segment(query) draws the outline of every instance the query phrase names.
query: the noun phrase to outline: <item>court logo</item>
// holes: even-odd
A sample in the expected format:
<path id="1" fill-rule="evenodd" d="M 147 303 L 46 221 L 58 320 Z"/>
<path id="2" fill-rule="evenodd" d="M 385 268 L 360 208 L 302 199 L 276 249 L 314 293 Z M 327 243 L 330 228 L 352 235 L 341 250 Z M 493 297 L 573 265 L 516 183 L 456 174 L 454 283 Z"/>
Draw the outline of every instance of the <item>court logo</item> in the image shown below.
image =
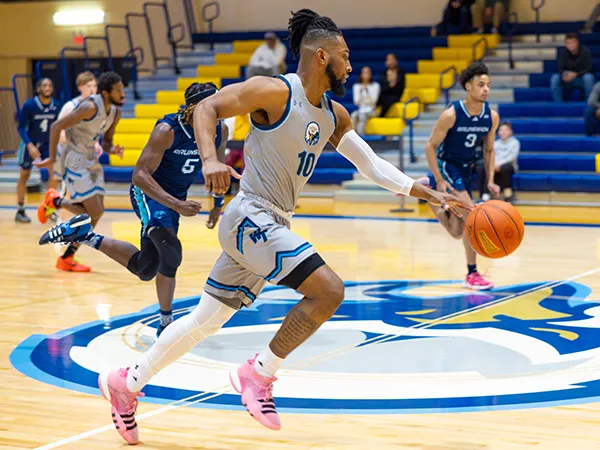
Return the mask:
<path id="1" fill-rule="evenodd" d="M 600 302 L 589 299 L 591 289 L 574 281 L 556 285 L 532 283 L 501 287 L 487 292 L 466 292 L 457 281 L 386 281 L 346 283 L 346 299 L 332 318 L 312 337 L 288 358 L 275 386 L 278 408 L 287 412 L 376 413 L 423 413 L 522 408 L 598 401 L 600 397 Z M 111 317 L 105 306 L 98 308 L 99 320 L 51 335 L 33 335 L 18 346 L 11 355 L 12 365 L 24 374 L 40 381 L 76 391 L 99 394 L 96 383 L 98 372 L 106 368 L 128 366 L 153 344 L 159 319 L 156 305 L 126 316 Z M 184 399 L 198 399 L 201 393 L 216 392 L 193 406 L 233 409 L 241 408 L 239 396 L 226 388 L 228 371 L 266 346 L 288 312 L 302 296 L 291 290 L 277 286 L 268 286 L 252 307 L 240 311 L 215 335 L 199 344 L 177 362 L 166 368 L 144 389 L 146 401 L 161 403 Z M 199 297 L 189 297 L 175 302 L 176 317 L 182 316 L 197 304 Z"/>
<path id="2" fill-rule="evenodd" d="M 320 127 L 317 122 L 311 121 L 313 122 L 308 123 L 305 132 L 305 141 L 308 145 L 312 146 L 316 145 L 319 141 L 320 137 Z"/>

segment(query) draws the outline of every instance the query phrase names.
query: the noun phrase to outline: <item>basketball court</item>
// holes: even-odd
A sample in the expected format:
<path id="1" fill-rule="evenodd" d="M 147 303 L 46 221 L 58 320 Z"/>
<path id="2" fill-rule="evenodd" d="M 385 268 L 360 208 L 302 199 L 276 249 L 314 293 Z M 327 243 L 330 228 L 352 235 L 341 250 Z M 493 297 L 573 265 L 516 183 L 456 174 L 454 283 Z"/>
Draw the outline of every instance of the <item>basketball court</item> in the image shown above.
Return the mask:
<path id="1" fill-rule="evenodd" d="M 141 447 L 149 449 L 308 449 L 538 449 L 597 449 L 600 388 L 600 247 L 597 208 L 519 207 L 527 224 L 523 244 L 512 256 L 497 260 L 481 260 L 479 266 L 498 286 L 491 292 L 477 293 L 461 288 L 465 272 L 462 243 L 448 237 L 423 204 L 410 215 L 389 214 L 390 204 L 354 204 L 302 198 L 292 229 L 310 241 L 346 283 L 346 299 L 333 318 L 287 360 L 274 392 L 282 420 L 282 431 L 272 433 L 247 415 L 228 383 L 228 370 L 264 347 L 299 296 L 286 288 L 269 286 L 252 308 L 239 312 L 223 329 L 152 380 L 138 409 Z M 86 247 L 78 257 L 94 268 L 91 274 L 62 273 L 53 268 L 59 249 L 36 244 L 45 226 L 14 224 L 10 195 L 0 197 L 0 245 L 4 254 L 4 270 L 0 272 L 2 321 L 1 430 L 0 449 L 84 449 L 123 448 L 125 444 L 113 428 L 108 404 L 100 395 L 95 381 L 100 370 L 129 364 L 154 342 L 158 317 L 154 282 L 143 283 L 105 256 Z M 205 279 L 220 251 L 215 232 L 205 228 L 206 215 L 183 219 L 180 235 L 185 257 L 179 272 L 174 309 L 179 317 L 198 302 Z M 125 197 L 107 197 L 108 211 L 98 226 L 100 233 L 137 243 L 140 226 Z"/>

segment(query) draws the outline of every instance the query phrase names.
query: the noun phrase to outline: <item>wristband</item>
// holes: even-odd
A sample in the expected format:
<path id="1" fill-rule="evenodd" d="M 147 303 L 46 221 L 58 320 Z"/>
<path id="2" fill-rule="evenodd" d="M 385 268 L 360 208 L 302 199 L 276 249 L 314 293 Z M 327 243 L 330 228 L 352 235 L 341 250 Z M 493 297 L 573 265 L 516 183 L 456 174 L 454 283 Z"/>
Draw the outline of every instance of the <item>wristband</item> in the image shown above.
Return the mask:
<path id="1" fill-rule="evenodd" d="M 224 203 L 224 196 L 221 196 L 213 195 L 214 207 L 221 208 L 223 207 Z"/>

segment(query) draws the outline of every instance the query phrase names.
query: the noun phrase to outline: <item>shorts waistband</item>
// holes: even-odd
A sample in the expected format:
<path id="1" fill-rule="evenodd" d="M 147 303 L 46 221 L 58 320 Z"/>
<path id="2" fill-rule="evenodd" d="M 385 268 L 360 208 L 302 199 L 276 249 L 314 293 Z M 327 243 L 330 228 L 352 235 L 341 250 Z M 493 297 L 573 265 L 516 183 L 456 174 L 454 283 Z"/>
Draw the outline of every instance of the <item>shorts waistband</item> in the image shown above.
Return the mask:
<path id="1" fill-rule="evenodd" d="M 249 198 L 256 201 L 260 203 L 287 221 L 291 221 L 294 214 L 294 212 L 287 212 L 283 210 L 276 205 L 269 201 L 255 194 L 247 192 L 240 190 L 238 194 L 243 197 Z"/>

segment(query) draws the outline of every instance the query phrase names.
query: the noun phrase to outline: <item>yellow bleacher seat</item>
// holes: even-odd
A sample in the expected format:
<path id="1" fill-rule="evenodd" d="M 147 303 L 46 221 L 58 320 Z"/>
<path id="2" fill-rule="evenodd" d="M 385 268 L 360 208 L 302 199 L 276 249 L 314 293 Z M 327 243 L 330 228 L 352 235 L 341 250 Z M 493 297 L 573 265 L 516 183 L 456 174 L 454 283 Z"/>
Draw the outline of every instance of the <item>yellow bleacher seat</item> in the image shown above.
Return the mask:
<path id="1" fill-rule="evenodd" d="M 406 74 L 405 82 L 405 86 L 412 89 L 429 88 L 440 88 L 440 76 L 436 74 L 412 74 L 408 73 L 410 74 Z M 442 76 L 442 87 L 446 88 L 453 84 L 454 80 L 454 73 L 450 72 L 446 73 Z"/>
<path id="2" fill-rule="evenodd" d="M 253 53 L 232 53 L 230 54 L 215 54 L 215 65 L 234 65 L 247 66 Z"/>
<path id="3" fill-rule="evenodd" d="M 135 114 L 136 118 L 146 118 L 150 119 L 152 118 L 157 119 L 162 117 L 167 114 L 176 113 L 180 108 L 180 104 L 137 104 L 135 107 Z"/>
<path id="4" fill-rule="evenodd" d="M 366 134 L 375 135 L 384 135 L 389 136 L 400 135 L 404 128 L 405 124 L 403 120 L 399 118 L 372 118 L 368 120 L 366 127 Z"/>
<path id="5" fill-rule="evenodd" d="M 387 113 L 385 117 L 388 118 L 403 118 L 404 112 L 404 102 L 397 102 L 391 106 Z M 407 119 L 411 119 L 417 116 L 419 112 L 419 104 L 415 102 L 411 102 L 406 108 Z M 423 106 L 421 103 L 421 111 L 423 111 Z"/>
<path id="6" fill-rule="evenodd" d="M 213 66 L 198 66 L 197 71 L 198 77 L 201 77 L 205 78 L 209 77 L 228 78 L 240 78 L 241 74 L 240 65 L 215 65 Z"/>
<path id="7" fill-rule="evenodd" d="M 471 47 L 467 48 L 447 48 L 437 47 L 433 49 L 433 56 L 434 60 L 467 60 L 469 63 L 473 61 L 473 51 Z M 484 55 L 484 50 L 483 46 L 478 46 L 475 52 L 475 59 L 481 59 Z"/>
<path id="8" fill-rule="evenodd" d="M 410 98 L 415 97 L 419 98 L 419 101 L 424 104 L 431 104 L 436 103 L 440 95 L 440 88 L 423 88 L 417 89 L 405 88 L 403 95 L 400 102 L 407 102 Z"/>
<path id="9" fill-rule="evenodd" d="M 425 74 L 438 74 L 442 72 L 452 66 L 454 66 L 456 70 L 459 74 L 468 66 L 469 62 L 468 60 L 437 60 L 432 61 L 426 60 L 419 60 L 417 64 L 418 73 Z"/>
<path id="10" fill-rule="evenodd" d="M 252 54 L 260 45 L 264 43 L 264 40 L 239 40 L 233 42 L 233 49 L 234 53 L 248 53 Z"/>
<path id="11" fill-rule="evenodd" d="M 126 152 L 133 149 L 141 150 L 147 142 L 149 137 L 149 133 L 115 133 L 113 141 L 116 145 L 120 145 L 124 147 Z"/>
<path id="12" fill-rule="evenodd" d="M 221 78 L 217 77 L 204 77 L 200 78 L 177 78 L 177 89 L 180 91 L 185 91 L 189 85 L 195 82 L 202 84 L 210 82 L 214 83 L 219 90 L 221 87 Z"/>
<path id="13" fill-rule="evenodd" d="M 493 49 L 497 47 L 500 42 L 500 36 L 497 34 L 489 34 L 485 35 L 452 35 L 448 36 L 448 47 L 453 48 L 460 47 L 467 48 L 465 47 L 471 48 L 474 43 L 483 38 L 487 41 L 488 48 Z"/>
<path id="14" fill-rule="evenodd" d="M 163 91 L 161 90 L 156 92 L 156 102 L 159 104 L 180 104 L 180 105 L 185 103 L 185 91 L 181 90 L 182 91 Z"/>
<path id="15" fill-rule="evenodd" d="M 135 166 L 139 157 L 142 151 L 138 149 L 134 150 L 129 149 L 125 149 L 122 160 L 118 155 L 109 155 L 110 166 L 129 167 Z"/>
<path id="16" fill-rule="evenodd" d="M 249 131 L 250 125 L 250 114 L 240 116 L 235 116 L 235 126 L 232 134 L 230 129 L 230 140 L 245 140 L 246 137 Z"/>
<path id="17" fill-rule="evenodd" d="M 126 118 L 125 119 L 121 119 L 117 125 L 116 132 L 121 134 L 126 133 L 150 133 L 153 129 L 157 120 L 153 119 Z"/>

